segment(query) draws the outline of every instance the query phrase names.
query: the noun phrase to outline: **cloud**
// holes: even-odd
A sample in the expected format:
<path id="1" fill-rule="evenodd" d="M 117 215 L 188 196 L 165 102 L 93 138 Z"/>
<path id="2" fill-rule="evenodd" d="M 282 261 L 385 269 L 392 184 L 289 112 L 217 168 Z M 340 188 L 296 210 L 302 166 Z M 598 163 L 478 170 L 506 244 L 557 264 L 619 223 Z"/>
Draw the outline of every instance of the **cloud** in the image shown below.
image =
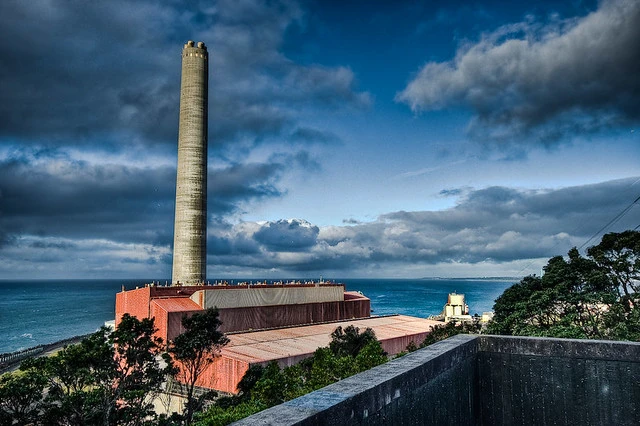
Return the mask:
<path id="1" fill-rule="evenodd" d="M 306 121 L 320 112 L 366 108 L 371 103 L 369 94 L 358 89 L 356 76 L 348 67 L 298 63 L 282 54 L 282 44 L 289 28 L 298 25 L 305 12 L 294 1 L 196 1 L 187 9 L 179 2 L 138 1 L 134 5 L 123 0 L 79 5 L 61 0 L 40 3 L 10 1 L 0 2 L 0 163 L 0 256 L 18 270 L 30 271 L 31 259 L 58 259 L 58 265 L 72 264 L 55 253 L 77 256 L 81 249 L 99 252 L 102 242 L 130 248 L 110 251 L 105 258 L 112 269 L 137 273 L 134 264 L 167 265 L 166 253 L 172 242 L 175 177 L 175 146 L 177 140 L 181 49 L 186 37 L 206 42 L 210 56 L 210 127 L 210 181 L 208 199 L 212 230 L 225 219 L 241 215 L 254 202 L 284 196 L 286 178 L 300 170 L 318 170 L 322 148 L 340 141 L 338 136 Z M 229 243 L 239 253 L 254 252 L 262 247 L 254 241 L 211 236 L 213 252 L 228 250 Z M 164 255 L 135 257 L 132 246 L 162 250 Z M 261 154 L 252 149 L 261 144 Z M 71 265 L 66 276 L 76 270 Z M 21 264 L 18 247 L 25 261 Z"/>
<path id="2" fill-rule="evenodd" d="M 72 239 L 37 236 L 19 236 L 14 243 L 1 251 L 2 262 L 0 266 L 0 272 L 3 277 L 20 279 L 37 277 L 44 278 L 60 277 L 69 278 L 84 278 L 88 277 L 103 278 L 163 278 L 170 274 L 171 263 L 171 253 L 169 247 L 160 247 L 149 244 L 120 243 L 107 239 Z M 119 268 L 112 268 L 115 263 Z"/>
<path id="3" fill-rule="evenodd" d="M 280 51 L 287 28 L 298 24 L 304 12 L 296 3 L 287 1 L 204 1 L 186 11 L 181 3 L 136 2 L 134 6 L 128 1 L 91 2 L 80 6 L 72 2 L 54 0 L 45 4 L 10 1 L 0 3 L 0 55 L 3 59 L 0 78 L 0 144 L 19 142 L 41 145 L 97 147 L 101 149 L 127 150 L 139 143 L 157 150 L 158 146 L 175 144 L 177 137 L 180 73 L 180 52 L 186 36 L 205 41 L 210 52 L 210 116 L 215 117 L 210 126 L 210 141 L 218 147 L 244 137 L 265 139 L 268 135 L 287 137 L 292 128 L 305 126 L 300 122 L 300 111 L 333 108 L 361 108 L 370 105 L 369 93 L 357 91 L 356 77 L 349 68 L 342 66 L 303 65 L 290 60 Z"/>
<path id="4" fill-rule="evenodd" d="M 208 275 L 213 278 L 243 276 L 267 277 L 332 275 L 339 277 L 358 277 L 385 274 L 396 276 L 448 275 L 473 274 L 480 270 L 489 275 L 534 273 L 552 256 L 565 254 L 571 246 L 579 246 L 637 198 L 637 177 L 597 184 L 554 189 L 526 190 L 504 187 L 449 189 L 451 195 L 458 194 L 457 205 L 441 211 L 390 212 L 371 222 L 346 221 L 342 226 L 318 226 L 301 219 L 230 223 L 228 214 L 210 215 L 208 230 Z M 94 168 L 76 164 L 83 178 L 77 183 L 64 182 L 67 166 L 28 178 L 29 172 L 35 172 L 27 165 L 5 164 L 0 169 L 1 206 L 0 233 L 5 243 L 0 248 L 0 273 L 9 277 L 29 273 L 33 276 L 53 276 L 64 273 L 81 276 L 106 276 L 110 270 L 122 276 L 155 276 L 166 280 L 170 272 L 173 205 L 170 185 L 151 192 L 143 183 L 112 199 L 110 189 L 125 174 L 136 176 L 131 182 L 161 182 L 176 171 Z M 227 199 L 223 192 L 211 196 L 225 201 L 219 205 L 238 206 L 232 202 L 237 192 L 254 191 L 249 180 L 229 178 Z M 640 211 L 635 205 L 609 232 L 635 228 L 640 221 Z M 24 208 L 27 204 L 16 202 L 21 190 L 41 200 L 37 208 Z M 21 183 L 9 187 L 1 171 L 11 167 Z M 156 202 L 165 207 L 146 208 Z M 107 203 L 112 207 L 107 211 L 101 211 Z M 69 202 L 53 203 L 54 198 Z M 239 171 L 228 175 L 244 175 Z"/>
<path id="5" fill-rule="evenodd" d="M 320 130 L 314 128 L 306 127 L 299 127 L 291 134 L 290 139 L 291 141 L 298 142 L 302 144 L 318 143 L 323 144 L 335 144 L 340 142 L 340 138 L 332 132 Z"/>
<path id="6" fill-rule="evenodd" d="M 41 238 L 86 239 L 104 239 L 120 243 L 147 244 L 168 247 L 172 240 L 176 169 L 169 166 L 147 167 L 114 163 L 93 163 L 75 160 L 60 151 L 32 154 L 25 150 L 20 154 L 0 160 L 0 248 L 16 243 L 22 236 L 37 236 Z M 209 211 L 218 218 L 241 211 L 245 203 L 282 195 L 276 184 L 286 164 L 291 164 L 295 161 L 283 156 L 281 162 L 237 164 L 210 171 L 209 179 L 216 184 L 209 185 Z"/>
<path id="7" fill-rule="evenodd" d="M 223 265 L 227 270 L 250 267 L 264 270 L 264 274 L 279 273 L 317 274 L 326 271 L 341 276 L 361 276 L 371 269 L 394 271 L 400 276 L 408 276 L 401 271 L 423 271 L 424 276 L 433 268 L 459 267 L 494 264 L 494 275 L 499 275 L 506 265 L 519 265 L 515 273 L 525 274 L 533 272 L 550 257 L 564 254 L 573 246 L 578 246 L 626 207 L 636 196 L 635 178 L 552 190 L 523 190 L 505 187 L 492 187 L 481 189 L 464 188 L 461 192 L 448 191 L 461 196 L 456 206 L 442 211 L 393 212 L 383 215 L 373 222 L 345 222 L 345 226 L 317 227 L 300 219 L 262 223 L 246 222 L 211 231 L 224 240 L 224 247 L 218 244 L 210 254 L 210 265 Z M 610 232 L 633 228 L 640 220 L 640 211 L 635 209 Z M 534 268 L 521 262 L 525 260 L 536 260 Z"/>
<path id="8" fill-rule="evenodd" d="M 416 112 L 462 106 L 470 108 L 474 115 L 468 127 L 471 136 L 492 144 L 542 143 L 548 145 L 577 134 L 586 134 L 638 122 L 640 118 L 640 80 L 636 77 L 640 70 L 640 3 L 632 0 L 606 0 L 601 3 L 599 9 L 584 17 L 564 20 L 552 17 L 545 23 L 538 23 L 531 18 L 526 21 L 501 27 L 493 33 L 485 34 L 476 44 L 468 43 L 459 48 L 455 58 L 447 62 L 428 62 L 403 91 L 397 94 L 396 100 L 407 104 Z"/>
<path id="9" fill-rule="evenodd" d="M 118 135 L 133 133 L 150 140 L 161 139 L 176 134 L 179 67 L 170 65 L 175 61 L 161 40 L 154 36 L 170 25 L 173 15 L 170 10 L 154 3 L 139 3 L 134 9 L 118 1 L 79 5 L 61 1 L 35 3 L 8 1 L 0 5 L 0 56 L 4 59 L 0 71 L 0 113 L 3 117 L 0 127 L 0 136 L 28 141 L 75 145 L 93 144 L 97 135 L 103 144 L 119 145 Z"/>
<path id="10" fill-rule="evenodd" d="M 319 228 L 305 221 L 297 220 L 279 220 L 279 221 L 267 223 L 258 231 L 254 234 L 253 238 L 260 244 L 271 250 L 282 251 L 303 251 L 315 245 L 319 231 Z"/>

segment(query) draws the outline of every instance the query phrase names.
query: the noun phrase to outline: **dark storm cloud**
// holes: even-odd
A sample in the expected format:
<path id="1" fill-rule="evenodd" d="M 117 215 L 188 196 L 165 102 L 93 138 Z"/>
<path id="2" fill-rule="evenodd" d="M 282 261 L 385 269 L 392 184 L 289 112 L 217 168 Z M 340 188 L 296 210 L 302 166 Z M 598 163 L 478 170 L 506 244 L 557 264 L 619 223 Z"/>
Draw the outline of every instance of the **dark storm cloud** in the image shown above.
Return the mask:
<path id="1" fill-rule="evenodd" d="M 180 50 L 187 37 L 205 41 L 209 47 L 211 78 L 210 114 L 217 118 L 210 124 L 211 142 L 222 144 L 239 136 L 278 135 L 288 126 L 296 126 L 298 109 L 343 105 L 368 106 L 368 94 L 356 92 L 353 72 L 343 67 L 302 66 L 284 57 L 280 51 L 283 37 L 288 26 L 296 24 L 303 12 L 293 3 L 253 1 L 202 1 L 185 9 L 181 2 L 166 3 L 116 0 L 107 2 L 26 2 L 11 0 L 0 2 L 0 115 L 0 144 L 29 141 L 38 144 L 99 146 L 103 148 L 120 149 L 132 143 L 175 143 L 177 132 L 180 71 Z"/>
<path id="2" fill-rule="evenodd" d="M 584 17 L 562 21 L 552 16 L 545 24 L 539 24 L 531 18 L 524 22 L 506 26 L 483 36 L 479 43 L 462 45 L 454 59 L 448 62 L 429 62 L 395 99 L 410 105 L 414 111 L 436 110 L 461 105 L 470 108 L 474 114 L 469 129 L 471 135 L 489 143 L 520 143 L 532 141 L 549 145 L 565 137 L 615 128 L 640 121 L 640 47 L 640 2 L 633 0 L 606 0 L 601 3 L 598 10 Z"/>
<path id="3" fill-rule="evenodd" d="M 175 182 L 175 170 L 169 167 L 152 169 L 139 168 L 120 165 L 91 165 L 83 162 L 64 160 L 51 160 L 44 163 L 30 163 L 22 159 L 14 159 L 0 163 L 0 228 L 11 234 L 26 234 L 44 237 L 87 238 L 104 238 L 116 241 L 132 241 L 159 244 L 166 244 L 171 234 L 171 219 L 173 211 L 173 188 L 170 182 Z"/>
<path id="4" fill-rule="evenodd" d="M 34 140 L 41 143 L 88 145 L 96 143 L 95 136 L 118 145 L 117 136 L 127 132 L 136 132 L 149 139 L 164 139 L 176 133 L 179 65 L 171 65 L 175 60 L 165 46 L 167 40 L 157 38 L 170 23 L 173 14 L 159 5 L 138 3 L 134 9 L 121 1 L 79 3 L 75 2 L 24 2 L 11 0 L 0 3 L 0 55 L 3 63 L 0 69 L 0 135 L 10 139 Z"/>
<path id="5" fill-rule="evenodd" d="M 238 209 L 239 202 L 281 196 L 282 192 L 277 188 L 276 183 L 283 170 L 283 163 L 251 163 L 242 165 L 236 164 L 224 169 L 209 172 L 209 212 L 216 216 L 221 217 Z"/>
<path id="6" fill-rule="evenodd" d="M 463 194 L 464 190 L 460 188 L 454 188 L 452 189 L 444 189 L 439 192 L 439 195 L 446 197 L 458 196 Z"/>
<path id="7" fill-rule="evenodd" d="M 214 116 L 223 118 L 212 123 L 212 135 L 215 141 L 226 141 L 245 135 L 258 134 L 262 137 L 279 134 L 289 127 L 296 126 L 296 113 L 304 108 L 366 107 L 371 103 L 368 93 L 357 92 L 355 77 L 350 69 L 343 67 L 302 66 L 286 58 L 281 52 L 285 32 L 291 25 L 298 25 L 303 13 L 294 2 L 247 2 L 221 1 L 217 6 L 216 24 L 202 31 L 202 38 L 210 41 L 211 50 L 212 80 L 211 85 L 216 91 L 212 99 L 211 111 Z"/>
<path id="8" fill-rule="evenodd" d="M 523 259 L 547 258 L 564 254 L 573 246 L 579 246 L 632 202 L 638 195 L 638 178 L 551 190 L 521 190 L 504 187 L 491 187 L 479 190 L 465 188 L 464 195 L 455 207 L 441 211 L 395 212 L 384 215 L 374 222 L 319 228 L 300 220 L 269 222 L 261 224 L 244 222 L 224 229 L 225 248 L 212 253 L 212 261 L 229 265 L 298 272 L 329 271 L 350 273 L 377 267 L 410 267 L 443 264 L 476 264 L 481 262 L 506 263 Z M 640 221 L 640 210 L 637 206 L 607 231 L 619 231 L 635 227 Z M 232 247 L 250 244 L 251 251 L 242 252 Z"/>
<path id="9" fill-rule="evenodd" d="M 296 168 L 313 169 L 320 167 L 309 146 L 329 144 L 333 136 L 319 128 L 314 134 L 301 117 L 307 113 L 339 108 L 359 108 L 369 106 L 369 94 L 358 91 L 355 76 L 349 68 L 297 64 L 280 51 L 287 28 L 298 24 L 303 12 L 293 1 L 224 1 L 163 2 L 145 1 L 73 2 L 61 0 L 30 2 L 10 0 L 0 2 L 0 185 L 0 271 L 32 271 L 50 276 L 36 265 L 40 259 L 62 276 L 109 273 L 124 258 L 127 265 L 169 264 L 173 229 L 174 168 L 156 164 L 158 158 L 165 164 L 177 141 L 181 50 L 188 38 L 207 43 L 210 56 L 210 125 L 210 152 L 218 161 L 210 170 L 209 201 L 210 219 L 216 222 L 230 214 L 243 213 L 248 202 L 282 196 L 281 178 Z M 261 247 L 253 240 L 233 240 L 232 252 L 253 253 Z M 271 159 L 247 160 L 256 144 L 270 144 Z M 225 238 L 214 237 L 213 252 L 228 250 Z M 145 270 L 123 265 L 120 273 L 145 274 Z M 83 259 L 78 265 L 68 259 Z"/>
<path id="10" fill-rule="evenodd" d="M 148 168 L 114 164 L 93 164 L 54 156 L 34 160 L 32 156 L 24 155 L 0 162 L 0 246 L 12 244 L 20 234 L 43 238 L 106 239 L 119 242 L 152 244 L 167 247 L 172 241 L 175 186 L 175 168 L 169 167 Z M 210 173 L 210 179 L 216 183 L 209 186 L 209 211 L 220 217 L 238 210 L 247 201 L 281 195 L 274 184 L 284 165 L 275 163 L 255 164 L 236 165 Z M 29 245 L 34 248 L 43 248 L 47 245 L 54 245 L 58 248 L 73 248 L 73 242 L 36 241 Z"/>
<path id="11" fill-rule="evenodd" d="M 319 231 L 318 227 L 302 221 L 296 220 L 281 220 L 269 223 L 262 227 L 259 231 L 254 234 L 254 239 L 259 243 L 271 250 L 280 251 L 303 251 L 313 246 L 316 242 Z"/>

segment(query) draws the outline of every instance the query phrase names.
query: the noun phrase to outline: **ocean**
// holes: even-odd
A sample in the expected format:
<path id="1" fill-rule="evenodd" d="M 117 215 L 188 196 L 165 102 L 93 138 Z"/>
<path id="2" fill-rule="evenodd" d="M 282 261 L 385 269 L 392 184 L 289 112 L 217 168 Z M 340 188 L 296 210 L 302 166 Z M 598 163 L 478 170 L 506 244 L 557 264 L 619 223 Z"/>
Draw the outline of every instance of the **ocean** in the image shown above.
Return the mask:
<path id="1" fill-rule="evenodd" d="M 0 280 L 0 353 L 12 352 L 43 344 L 51 343 L 71 337 L 94 332 L 107 321 L 114 319 L 115 307 L 115 295 L 124 286 L 129 290 L 151 280 L 119 280 Z M 345 283 L 348 291 L 360 291 L 371 300 L 372 315 L 402 314 L 421 317 L 440 314 L 449 292 L 463 293 L 472 314 L 490 311 L 496 298 L 516 280 L 485 279 L 332 279 L 333 282 Z M 159 280 L 161 284 L 167 280 Z"/>

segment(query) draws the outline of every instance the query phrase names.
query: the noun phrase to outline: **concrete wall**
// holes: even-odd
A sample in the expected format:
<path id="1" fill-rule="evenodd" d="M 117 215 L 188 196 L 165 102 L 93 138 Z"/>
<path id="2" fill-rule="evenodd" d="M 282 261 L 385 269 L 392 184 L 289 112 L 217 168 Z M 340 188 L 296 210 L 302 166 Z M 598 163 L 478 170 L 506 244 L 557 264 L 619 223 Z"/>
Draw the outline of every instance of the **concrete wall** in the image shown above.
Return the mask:
<path id="1" fill-rule="evenodd" d="M 396 424 L 409 425 L 472 424 L 468 421 L 473 418 L 475 402 L 475 380 L 476 338 L 471 336 L 455 336 L 455 337 L 389 362 L 363 373 L 353 376 L 314 392 L 272 408 L 235 423 L 241 425 L 363 425 Z"/>
<path id="2" fill-rule="evenodd" d="M 578 424 L 609 425 L 640 424 L 640 344 L 618 342 L 559 339 L 519 338 L 482 336 L 478 341 L 478 409 L 476 414 L 480 424 L 510 425 L 515 424 Z"/>
<path id="3" fill-rule="evenodd" d="M 640 424 L 640 343 L 490 336 L 459 335 L 278 406 L 240 421 L 236 425 L 321 425 L 330 424 L 353 425 L 420 425 L 427 424 L 488 425 L 552 424 L 565 425 L 633 425 Z"/>

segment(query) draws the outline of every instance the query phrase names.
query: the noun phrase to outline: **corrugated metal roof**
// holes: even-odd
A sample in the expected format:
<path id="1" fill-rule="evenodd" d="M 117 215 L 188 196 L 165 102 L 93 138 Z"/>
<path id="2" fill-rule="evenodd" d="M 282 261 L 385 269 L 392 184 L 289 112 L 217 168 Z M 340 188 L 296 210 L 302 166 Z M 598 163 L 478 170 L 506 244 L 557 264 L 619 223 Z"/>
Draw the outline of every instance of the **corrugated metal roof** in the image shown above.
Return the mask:
<path id="1" fill-rule="evenodd" d="M 319 347 L 328 346 L 331 340 L 330 334 L 339 326 L 345 327 L 352 325 L 359 328 L 361 332 L 368 328 L 372 328 L 381 342 L 395 338 L 428 332 L 432 327 L 440 322 L 420 318 L 399 315 L 384 317 L 374 317 L 362 319 L 281 329 L 252 332 L 229 335 L 230 342 L 222 349 L 221 355 L 250 363 L 261 363 L 285 358 L 312 354 Z"/>
<path id="2" fill-rule="evenodd" d="M 158 307 L 166 312 L 174 312 L 187 311 L 202 310 L 202 308 L 188 297 L 170 297 L 172 298 L 152 299 L 151 304 L 156 304 Z"/>

